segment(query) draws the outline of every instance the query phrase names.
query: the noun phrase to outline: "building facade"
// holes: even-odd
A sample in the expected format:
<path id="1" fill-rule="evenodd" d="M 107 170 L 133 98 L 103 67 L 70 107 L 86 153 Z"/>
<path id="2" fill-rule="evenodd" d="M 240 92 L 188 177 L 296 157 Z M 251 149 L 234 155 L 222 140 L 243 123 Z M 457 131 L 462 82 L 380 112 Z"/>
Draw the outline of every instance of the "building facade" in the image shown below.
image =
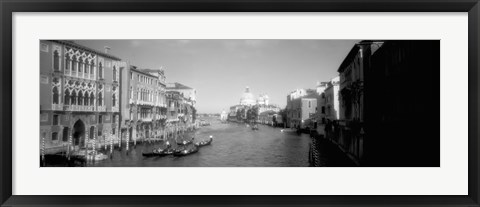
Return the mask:
<path id="1" fill-rule="evenodd" d="M 112 141 L 119 142 L 120 91 L 120 73 L 125 64 L 122 60 L 109 54 L 96 51 L 70 41 L 51 40 L 53 41 L 41 40 L 40 46 L 40 138 L 43 150 L 47 152 L 52 153 L 68 149 L 75 150 L 88 147 L 97 147 Z"/>
<path id="2" fill-rule="evenodd" d="M 196 107 L 195 109 L 196 101 L 196 89 L 190 87 L 180 83 L 177 82 L 173 83 L 168 83 L 166 88 L 167 92 L 168 113 L 168 119 L 169 123 L 171 123 L 173 127 L 178 128 L 185 130 L 191 128 L 197 127 L 196 120 Z"/>
<path id="3" fill-rule="evenodd" d="M 340 77 L 338 76 L 334 78 L 329 82 L 328 83 L 324 93 L 325 93 L 325 109 L 321 108 L 325 111 L 325 118 L 330 121 L 337 120 L 339 119 L 340 115 L 339 91 L 339 85 Z"/>
<path id="4" fill-rule="evenodd" d="M 280 107 L 274 104 L 270 104 L 268 94 L 260 94 L 257 99 L 251 92 L 249 87 L 247 86 L 244 92 L 241 97 L 238 105 L 231 106 L 228 115 L 228 119 L 231 121 L 238 121 L 242 122 L 246 121 L 249 110 L 254 110 L 257 118 L 256 122 L 261 121 L 259 115 L 263 113 L 263 112 L 272 111 L 276 113 L 280 112 Z M 249 120 L 252 121 L 254 120 Z"/>
<path id="5" fill-rule="evenodd" d="M 309 89 L 298 89 L 290 93 L 287 97 L 287 104 L 286 108 L 287 114 L 287 123 L 288 127 L 292 128 L 303 129 L 310 127 L 308 122 L 315 116 L 317 109 L 317 103 L 318 95 L 315 90 Z"/>
<path id="6" fill-rule="evenodd" d="M 126 76 L 123 80 L 129 85 L 124 92 L 128 103 L 124 109 L 125 113 L 122 112 L 122 123 L 125 125 L 122 128 L 122 137 L 128 138 L 129 141 L 145 140 L 155 138 L 161 138 L 163 137 L 166 118 L 166 97 L 165 76 L 163 70 L 149 70 L 139 69 L 134 66 L 130 66 Z"/>

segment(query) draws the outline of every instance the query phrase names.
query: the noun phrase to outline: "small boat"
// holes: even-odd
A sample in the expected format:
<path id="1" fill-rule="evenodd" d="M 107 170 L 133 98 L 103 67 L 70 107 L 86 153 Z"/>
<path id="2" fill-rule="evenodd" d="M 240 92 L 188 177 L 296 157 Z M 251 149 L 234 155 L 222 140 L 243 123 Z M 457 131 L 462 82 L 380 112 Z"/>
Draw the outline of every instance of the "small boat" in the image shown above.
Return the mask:
<path id="1" fill-rule="evenodd" d="M 258 125 L 254 125 L 253 127 L 252 125 L 252 130 L 259 130 Z"/>
<path id="2" fill-rule="evenodd" d="M 212 143 L 213 139 L 213 138 L 208 139 L 210 140 L 203 140 L 199 142 L 195 143 L 195 146 L 200 147 L 204 146 L 209 145 Z"/>
<path id="3" fill-rule="evenodd" d="M 146 157 L 161 156 L 167 155 L 169 154 L 165 153 L 171 149 L 171 146 L 169 145 L 167 145 L 167 147 L 163 149 L 155 149 L 151 152 L 146 153 L 142 153 L 142 155 Z"/>
<path id="4" fill-rule="evenodd" d="M 177 142 L 177 145 L 188 145 L 192 143 L 193 143 L 193 139 L 191 140 L 185 140 L 181 142 Z"/>
<path id="5" fill-rule="evenodd" d="M 93 160 L 97 161 L 101 160 L 105 160 L 109 158 L 108 155 L 104 154 L 100 152 L 92 153 L 94 152 L 89 152 L 88 157 L 87 155 L 87 160 Z"/>
<path id="6" fill-rule="evenodd" d="M 194 153 L 198 152 L 198 147 L 194 146 L 193 148 L 188 149 L 184 148 L 177 150 L 172 154 L 177 157 L 189 155 Z"/>

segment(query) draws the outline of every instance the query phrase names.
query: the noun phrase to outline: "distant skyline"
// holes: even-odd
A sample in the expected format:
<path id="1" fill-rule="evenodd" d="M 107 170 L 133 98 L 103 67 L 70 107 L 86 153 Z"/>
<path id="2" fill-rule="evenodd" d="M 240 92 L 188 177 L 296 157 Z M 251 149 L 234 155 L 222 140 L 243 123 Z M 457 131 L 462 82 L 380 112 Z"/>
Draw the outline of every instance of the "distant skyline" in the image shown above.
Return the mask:
<path id="1" fill-rule="evenodd" d="M 165 71 L 167 83 L 179 82 L 197 90 L 197 113 L 220 113 L 223 109 L 228 111 L 230 106 L 238 104 L 247 85 L 256 98 L 260 94 L 268 94 L 271 103 L 284 108 L 286 104 L 286 96 L 295 89 L 304 88 L 315 88 L 317 81 L 328 81 L 338 75 L 337 69 L 352 47 L 358 40 L 74 40 L 75 42 L 99 51 L 104 51 L 104 46 L 111 47 L 109 53 L 140 68 L 158 69 L 162 67 Z"/>

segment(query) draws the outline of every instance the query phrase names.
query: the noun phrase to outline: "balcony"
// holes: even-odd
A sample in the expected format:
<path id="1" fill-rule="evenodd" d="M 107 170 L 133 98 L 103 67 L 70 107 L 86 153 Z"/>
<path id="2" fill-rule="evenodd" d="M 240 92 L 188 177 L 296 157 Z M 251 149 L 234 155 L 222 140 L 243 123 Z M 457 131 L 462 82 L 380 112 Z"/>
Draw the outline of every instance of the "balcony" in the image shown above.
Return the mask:
<path id="1" fill-rule="evenodd" d="M 137 100 L 137 104 L 142 105 L 154 106 L 154 103 L 152 102 L 139 100 L 138 102 Z"/>
<path id="2" fill-rule="evenodd" d="M 63 110 L 63 104 L 52 104 L 52 110 Z"/>
<path id="3" fill-rule="evenodd" d="M 119 112 L 119 107 L 111 107 L 111 111 L 114 112 Z"/>
<path id="4" fill-rule="evenodd" d="M 63 108 L 64 111 L 94 111 L 94 106 L 86 106 L 70 105 L 64 105 Z"/>
<path id="5" fill-rule="evenodd" d="M 152 118 L 141 118 L 140 120 L 143 122 L 151 122 L 152 120 Z"/>
<path id="6" fill-rule="evenodd" d="M 106 110 L 106 106 L 97 106 L 97 110 L 95 111 L 101 112 L 105 112 Z"/>
<path id="7" fill-rule="evenodd" d="M 70 70 L 64 70 L 64 75 L 68 75 L 69 76 L 71 72 Z"/>

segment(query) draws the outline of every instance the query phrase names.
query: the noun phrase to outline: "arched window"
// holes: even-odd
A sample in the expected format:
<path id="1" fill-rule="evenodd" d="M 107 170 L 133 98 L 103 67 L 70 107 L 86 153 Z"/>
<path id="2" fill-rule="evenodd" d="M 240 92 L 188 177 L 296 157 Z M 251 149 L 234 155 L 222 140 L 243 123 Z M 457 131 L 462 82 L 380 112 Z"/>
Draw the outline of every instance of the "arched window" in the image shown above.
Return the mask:
<path id="1" fill-rule="evenodd" d="M 116 94 L 113 94 L 112 97 L 112 104 L 114 108 L 116 105 Z"/>
<path id="2" fill-rule="evenodd" d="M 52 94 L 53 92 L 53 104 L 59 104 L 59 94 L 58 87 L 53 87 Z"/>
<path id="3" fill-rule="evenodd" d="M 83 94 L 80 90 L 78 93 L 77 105 L 81 106 L 83 101 Z"/>
<path id="4" fill-rule="evenodd" d="M 59 57 L 59 53 L 56 49 L 53 54 L 53 66 L 55 71 L 59 71 L 59 62 L 60 64 L 59 60 L 60 62 Z"/>
<path id="5" fill-rule="evenodd" d="M 73 55 L 72 60 L 72 71 L 76 71 L 74 72 L 78 71 L 76 70 L 77 68 L 77 64 L 76 66 L 77 62 L 76 59 Z"/>
<path id="6" fill-rule="evenodd" d="M 64 100 L 64 104 L 67 105 L 71 104 L 70 103 L 70 95 L 69 90 L 65 90 Z"/>
<path id="7" fill-rule="evenodd" d="M 103 68 L 102 63 L 99 63 L 98 69 L 99 67 L 98 71 L 99 75 L 98 73 L 99 78 L 103 78 Z"/>
<path id="8" fill-rule="evenodd" d="M 84 71 L 84 66 L 83 59 L 79 59 L 79 66 L 78 71 L 80 72 L 84 72 L 83 69 Z"/>
<path id="9" fill-rule="evenodd" d="M 85 106 L 88 106 L 89 104 L 89 96 L 88 92 L 85 92 L 84 103 Z"/>
<path id="10" fill-rule="evenodd" d="M 71 61 L 69 55 L 66 55 L 65 58 L 65 69 L 68 70 L 70 69 L 70 63 Z"/>
<path id="11" fill-rule="evenodd" d="M 89 74 L 90 66 L 88 61 L 85 61 L 85 74 L 88 75 Z"/>
<path id="12" fill-rule="evenodd" d="M 103 106 L 103 101 L 102 103 L 103 99 L 102 92 L 99 92 L 98 97 L 98 106 Z"/>
<path id="13" fill-rule="evenodd" d="M 70 104 L 72 105 L 76 105 L 76 95 L 77 97 L 76 91 L 73 90 L 71 95 L 71 99 Z"/>
<path id="14" fill-rule="evenodd" d="M 94 106 L 94 103 L 95 97 L 93 92 L 91 92 L 90 95 L 90 105 L 93 106 Z"/>
<path id="15" fill-rule="evenodd" d="M 94 72 L 94 61 L 93 60 L 91 61 L 90 74 L 92 74 L 93 76 Z"/>
<path id="16" fill-rule="evenodd" d="M 115 66 L 113 66 L 113 81 L 116 81 L 117 80 L 116 76 L 117 78 L 117 71 Z"/>

